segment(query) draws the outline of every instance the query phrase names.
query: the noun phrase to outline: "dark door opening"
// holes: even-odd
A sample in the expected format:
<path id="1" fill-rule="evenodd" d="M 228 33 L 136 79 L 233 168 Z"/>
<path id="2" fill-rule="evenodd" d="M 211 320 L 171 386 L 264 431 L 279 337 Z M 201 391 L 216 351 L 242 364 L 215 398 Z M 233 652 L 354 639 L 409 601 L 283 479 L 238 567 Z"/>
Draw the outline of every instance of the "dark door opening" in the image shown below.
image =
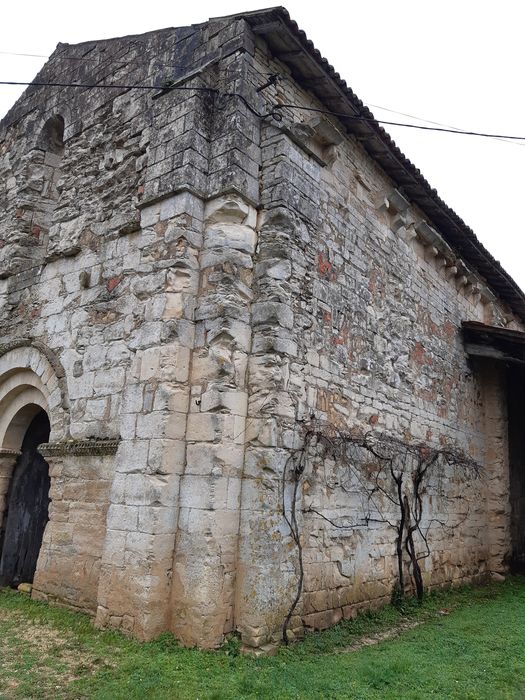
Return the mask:
<path id="1" fill-rule="evenodd" d="M 510 490 L 511 518 L 511 539 L 512 545 L 510 567 L 512 572 L 519 573 L 525 573 L 525 368 L 511 364 L 508 370 L 507 378 L 508 392 L 508 423 Z"/>
<path id="2" fill-rule="evenodd" d="M 37 451 L 38 445 L 49 440 L 50 426 L 47 414 L 42 410 L 33 419 L 26 432 L 22 445 L 21 454 L 17 459 L 12 476 L 7 499 L 7 505 L 2 530 L 0 534 L 0 586 L 16 586 L 21 583 L 31 583 L 34 577 L 45 526 L 48 520 L 49 494 L 50 481 L 48 465 Z"/>

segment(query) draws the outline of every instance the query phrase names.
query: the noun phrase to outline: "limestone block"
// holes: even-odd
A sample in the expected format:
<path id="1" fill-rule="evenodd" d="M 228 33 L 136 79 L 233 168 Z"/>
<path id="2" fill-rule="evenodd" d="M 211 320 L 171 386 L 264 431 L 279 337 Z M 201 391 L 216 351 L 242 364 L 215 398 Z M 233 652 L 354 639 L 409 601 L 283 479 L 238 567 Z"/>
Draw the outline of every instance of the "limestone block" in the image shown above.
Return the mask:
<path id="1" fill-rule="evenodd" d="M 95 372 L 86 372 L 78 378 L 71 378 L 68 388 L 69 388 L 69 395 L 70 399 L 76 399 L 85 397 L 88 398 L 93 395 L 95 378 Z"/>
<path id="2" fill-rule="evenodd" d="M 124 388 L 122 393 L 121 408 L 122 413 L 139 413 L 143 410 L 144 390 L 144 385 L 132 383 L 127 383 Z M 150 358 L 148 357 L 145 361 L 145 368 L 148 368 Z"/>
<path id="3" fill-rule="evenodd" d="M 193 270 L 179 266 L 168 271 L 166 277 L 165 291 L 170 293 L 183 292 L 189 292 L 196 293 L 198 286 L 198 275 Z"/>
<path id="4" fill-rule="evenodd" d="M 287 449 L 262 448 L 257 448 L 253 447 L 246 452 L 245 463 L 245 475 L 252 478 L 259 478 L 264 477 L 277 480 L 280 483 L 285 466 L 289 460 L 290 453 Z"/>
<path id="5" fill-rule="evenodd" d="M 176 267 L 197 271 L 199 268 L 198 253 L 202 245 L 203 235 L 201 231 L 188 228 L 188 224 L 187 220 L 183 221 L 176 220 L 168 222 L 164 236 L 164 240 L 167 246 L 167 253 L 173 260 Z"/>
<path id="6" fill-rule="evenodd" d="M 158 346 L 157 347 L 149 348 L 137 354 L 137 359 L 140 364 L 140 381 L 146 381 L 153 378 L 157 378 L 159 374 L 160 361 L 161 357 L 161 350 Z"/>
<path id="7" fill-rule="evenodd" d="M 107 524 L 109 530 L 130 531 L 135 531 L 137 527 L 139 513 L 139 509 L 134 506 L 130 506 L 115 504 L 111 504 L 109 508 Z"/>
<path id="8" fill-rule="evenodd" d="M 149 275 L 136 277 L 131 284 L 131 292 L 139 299 L 143 300 L 148 299 L 155 294 L 164 291 L 166 287 L 167 272 L 164 270 Z"/>
<path id="9" fill-rule="evenodd" d="M 255 267 L 255 273 L 257 277 L 264 277 L 266 276 L 276 280 L 288 280 L 292 274 L 292 266 L 290 261 L 279 258 L 270 258 L 258 263 Z"/>
<path id="10" fill-rule="evenodd" d="M 153 405 L 153 410 L 158 411 L 168 411 L 187 414 L 189 406 L 189 394 L 187 389 L 167 384 L 163 384 L 158 387 L 155 393 Z"/>
<path id="11" fill-rule="evenodd" d="M 232 489 L 230 483 L 230 479 L 226 477 L 215 476 L 211 478 L 203 477 L 190 474 L 185 474 L 181 481 L 180 508 L 197 508 L 207 510 L 214 510 L 227 509 L 235 506 L 235 496 L 232 496 Z"/>
<path id="12" fill-rule="evenodd" d="M 251 255 L 230 247 L 228 248 L 214 248 L 206 250 L 201 256 L 201 265 L 203 269 L 213 267 L 234 266 L 239 269 L 252 269 L 253 264 Z"/>
<path id="13" fill-rule="evenodd" d="M 263 324 L 272 324 L 279 325 L 290 330 L 293 326 L 293 311 L 288 305 L 275 302 L 267 302 L 265 303 L 255 303 L 252 307 L 252 316 L 254 325 Z"/>
<path id="14" fill-rule="evenodd" d="M 119 392 L 123 389 L 125 381 L 126 373 L 124 367 L 116 367 L 106 370 L 98 370 L 95 374 L 93 386 L 94 391 L 99 395 L 115 394 Z"/>
<path id="15" fill-rule="evenodd" d="M 153 534 L 175 534 L 177 523 L 177 508 L 173 505 L 169 507 L 155 506 L 140 506 L 137 508 L 138 512 L 138 531 Z"/>
<path id="16" fill-rule="evenodd" d="M 118 422 L 118 428 L 117 432 L 123 440 L 132 440 L 136 438 L 136 422 L 137 418 L 136 414 L 123 414 Z"/>
<path id="17" fill-rule="evenodd" d="M 133 334 L 129 341 L 129 345 L 132 350 L 139 350 L 156 346 L 160 344 L 165 326 L 164 321 L 146 321 L 136 330 L 134 330 Z"/>
<path id="18" fill-rule="evenodd" d="M 164 319 L 169 319 L 192 318 L 195 305 L 195 300 L 193 296 L 180 293 L 167 293 L 164 299 L 164 305 L 162 314 Z"/>
<path id="19" fill-rule="evenodd" d="M 207 228 L 205 233 L 204 248 L 228 248 L 238 250 L 250 254 L 255 253 L 256 237 L 256 233 L 251 227 L 235 224 L 227 224 L 222 222 Z"/>
<path id="20" fill-rule="evenodd" d="M 91 399 L 86 402 L 86 410 L 84 415 L 87 420 L 97 420 L 106 419 L 109 417 L 110 403 L 110 398 L 104 398 L 102 399 Z"/>
<path id="21" fill-rule="evenodd" d="M 214 510 L 204 511 L 199 508 L 181 508 L 179 518 L 179 528 L 189 535 L 200 533 L 203 534 L 213 532 L 217 542 L 220 543 L 221 555 L 221 561 L 226 562 L 225 555 L 227 547 L 227 541 L 231 544 L 230 548 L 232 567 L 235 565 L 237 536 L 239 528 L 239 513 L 235 510 Z"/>
<path id="22" fill-rule="evenodd" d="M 154 412 L 137 415 L 136 424 L 136 430 L 137 438 L 142 439 L 169 437 L 175 437 L 171 435 L 167 437 L 166 432 L 166 425 L 170 420 L 170 416 L 168 412 Z"/>
<path id="23" fill-rule="evenodd" d="M 155 203 L 151 205 L 143 208 L 140 213 L 140 225 L 142 229 L 144 229 L 154 225 L 160 220 L 160 210 L 161 206 L 160 203 Z"/>
<path id="24" fill-rule="evenodd" d="M 189 376 L 190 354 L 190 348 L 177 344 L 171 344 L 162 346 L 160 361 L 160 365 L 158 377 L 161 381 L 187 382 Z"/>
<path id="25" fill-rule="evenodd" d="M 228 412 L 242 416 L 246 415 L 247 409 L 247 396 L 246 392 L 238 391 L 222 391 L 215 389 L 211 389 L 201 394 L 201 411 L 205 412 L 214 411 Z"/>
<path id="26" fill-rule="evenodd" d="M 254 353 L 270 353 L 275 352 L 294 357 L 298 355 L 299 351 L 297 342 L 291 338 L 274 332 L 270 336 L 265 329 L 265 333 L 257 332 L 254 333 L 252 349 Z"/>
<path id="27" fill-rule="evenodd" d="M 211 225 L 218 222 L 246 224 L 248 226 L 255 227 L 256 210 L 248 204 L 241 198 L 222 196 L 209 201 L 206 205 L 204 214 L 204 218 L 207 225 Z"/>
<path id="28" fill-rule="evenodd" d="M 178 495 L 179 485 L 178 475 L 140 474 L 129 474 L 125 476 L 124 491 L 124 502 L 128 505 L 138 505 L 142 506 L 150 504 L 172 506 L 176 501 Z"/>
<path id="29" fill-rule="evenodd" d="M 164 436 L 169 439 L 178 440 L 183 439 L 186 434 L 187 422 L 187 417 L 185 413 L 173 413 L 168 415 L 168 417 L 164 426 Z"/>
<path id="30" fill-rule="evenodd" d="M 119 471 L 126 473 L 133 472 L 140 472 L 146 469 L 148 462 L 149 440 L 145 439 L 136 439 L 123 441 L 120 446 L 116 458 Z"/>
<path id="31" fill-rule="evenodd" d="M 156 473 L 162 475 L 179 474 L 183 473 L 186 461 L 186 444 L 183 440 L 165 439 L 153 439 L 149 441 L 148 464 L 148 473 Z"/>
<path id="32" fill-rule="evenodd" d="M 230 476 L 239 476 L 242 472 L 244 460 L 244 449 L 242 445 L 233 445 L 229 443 L 222 444 L 204 443 L 189 443 L 187 447 L 187 466 L 186 473 L 197 475 Z"/>
<path id="33" fill-rule="evenodd" d="M 189 192 L 181 192 L 167 198 L 160 202 L 160 206 L 159 217 L 161 221 L 183 214 L 187 214 L 201 222 L 204 217 L 204 209 L 202 200 Z"/>
<path id="34" fill-rule="evenodd" d="M 201 413 L 197 414 L 193 413 L 188 415 L 186 435 L 188 441 L 201 442 L 214 441 L 220 438 L 225 420 L 225 417 L 219 414 L 209 413 Z"/>
<path id="35" fill-rule="evenodd" d="M 264 418 L 258 419 L 254 418 L 250 418 L 247 422 L 244 435 L 246 442 L 256 441 L 265 446 L 269 447 L 278 445 L 279 435 L 280 433 L 277 421 L 272 418 Z"/>
<path id="36" fill-rule="evenodd" d="M 249 324 L 235 319 L 222 317 L 214 319 L 210 319 L 204 322 L 206 334 L 206 343 L 210 345 L 219 345 L 238 348 L 239 351 L 249 352 L 251 343 L 251 328 Z"/>
<path id="37" fill-rule="evenodd" d="M 77 558 L 77 562 L 82 560 L 91 559 L 92 562 L 98 562 L 100 558 L 102 547 L 106 536 L 105 519 L 91 527 L 84 526 L 76 528 L 72 536 L 72 544 L 76 551 Z"/>

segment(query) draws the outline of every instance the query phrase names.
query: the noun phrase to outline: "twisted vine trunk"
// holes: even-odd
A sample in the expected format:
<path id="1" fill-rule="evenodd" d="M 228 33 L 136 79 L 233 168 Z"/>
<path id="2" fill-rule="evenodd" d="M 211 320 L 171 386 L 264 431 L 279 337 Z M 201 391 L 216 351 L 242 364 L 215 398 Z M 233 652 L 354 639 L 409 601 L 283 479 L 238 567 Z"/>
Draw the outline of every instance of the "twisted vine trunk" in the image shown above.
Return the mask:
<path id="1" fill-rule="evenodd" d="M 417 597 L 420 602 L 422 601 L 424 594 L 424 587 L 421 569 L 417 555 L 414 540 L 414 532 L 418 529 L 419 525 L 417 517 L 414 524 L 412 524 L 410 507 L 409 505 L 407 496 L 405 494 L 404 501 L 404 507 L 407 514 L 405 548 L 409 556 L 412 570 L 412 579 L 413 577 Z"/>
<path id="2" fill-rule="evenodd" d="M 396 482 L 398 499 L 400 507 L 400 518 L 396 540 L 396 551 L 398 566 L 398 589 L 397 594 L 400 599 L 403 599 L 405 595 L 404 572 L 403 561 L 403 538 L 405 527 L 406 513 L 402 493 L 402 476 L 396 477 L 392 469 L 391 472 L 392 476 Z"/>

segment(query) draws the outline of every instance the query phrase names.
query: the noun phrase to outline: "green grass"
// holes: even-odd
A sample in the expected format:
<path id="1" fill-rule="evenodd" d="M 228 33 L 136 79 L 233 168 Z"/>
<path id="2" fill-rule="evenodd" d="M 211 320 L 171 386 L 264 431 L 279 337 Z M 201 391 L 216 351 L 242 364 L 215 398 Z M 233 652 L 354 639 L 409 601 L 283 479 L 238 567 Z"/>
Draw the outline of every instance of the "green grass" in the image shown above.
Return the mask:
<path id="1" fill-rule="evenodd" d="M 95 631 L 88 617 L 35 602 L 20 594 L 4 590 L 0 592 L 0 698 L 142 699 L 159 698 L 193 699 L 264 698 L 280 699 L 309 698 L 367 700 L 452 699 L 525 699 L 525 578 L 512 578 L 501 584 L 436 593 L 428 597 L 422 606 L 409 602 L 402 611 L 390 607 L 342 624 L 325 632 L 308 635 L 305 641 L 283 649 L 273 658 L 253 659 L 238 655 L 238 644 L 232 640 L 216 653 L 180 648 L 172 636 L 166 635 L 151 643 L 140 644 L 117 633 Z M 402 631 L 396 639 L 347 651 L 362 640 L 417 621 L 423 624 Z"/>

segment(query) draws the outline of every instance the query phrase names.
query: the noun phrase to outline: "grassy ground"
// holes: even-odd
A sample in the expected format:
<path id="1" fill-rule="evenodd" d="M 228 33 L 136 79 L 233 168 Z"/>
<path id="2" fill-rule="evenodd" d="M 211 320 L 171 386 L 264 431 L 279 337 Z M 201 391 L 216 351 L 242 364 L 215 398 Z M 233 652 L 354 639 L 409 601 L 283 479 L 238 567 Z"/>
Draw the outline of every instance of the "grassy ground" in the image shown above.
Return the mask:
<path id="1" fill-rule="evenodd" d="M 282 649 L 276 657 L 256 660 L 240 656 L 235 640 L 216 653 L 182 649 L 169 634 L 150 644 L 140 644 L 116 633 L 95 631 L 87 617 L 32 601 L 21 594 L 0 590 L 0 698 L 143 699 L 195 699 L 259 698 L 278 699 L 309 698 L 367 700 L 453 699 L 525 699 L 525 578 L 515 578 L 483 588 L 467 588 L 429 596 L 422 607 L 408 603 L 402 612 L 390 607 L 320 633 L 309 635 L 304 642 Z M 372 644 L 398 632 L 397 638 Z"/>

